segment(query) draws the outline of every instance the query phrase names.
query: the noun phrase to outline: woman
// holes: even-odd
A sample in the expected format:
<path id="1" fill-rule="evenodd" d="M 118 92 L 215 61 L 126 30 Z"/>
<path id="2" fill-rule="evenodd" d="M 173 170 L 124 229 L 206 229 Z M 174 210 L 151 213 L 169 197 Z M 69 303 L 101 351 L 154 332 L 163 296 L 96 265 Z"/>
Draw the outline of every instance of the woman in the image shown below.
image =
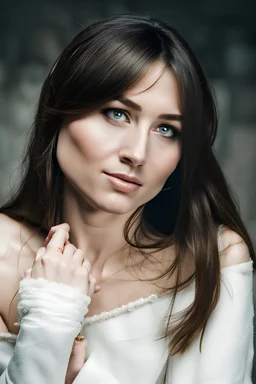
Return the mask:
<path id="1" fill-rule="evenodd" d="M 187 384 L 226 383 L 251 383 L 253 329 L 252 280 L 254 253 L 250 239 L 233 202 L 212 148 L 217 128 L 216 110 L 212 95 L 201 68 L 186 42 L 170 26 L 146 17 L 125 15 L 116 16 L 88 27 L 75 38 L 59 57 L 43 86 L 33 129 L 24 163 L 24 175 L 17 193 L 1 210 L 1 329 L 2 373 L 0 383 L 112 383 L 162 383 Z"/>

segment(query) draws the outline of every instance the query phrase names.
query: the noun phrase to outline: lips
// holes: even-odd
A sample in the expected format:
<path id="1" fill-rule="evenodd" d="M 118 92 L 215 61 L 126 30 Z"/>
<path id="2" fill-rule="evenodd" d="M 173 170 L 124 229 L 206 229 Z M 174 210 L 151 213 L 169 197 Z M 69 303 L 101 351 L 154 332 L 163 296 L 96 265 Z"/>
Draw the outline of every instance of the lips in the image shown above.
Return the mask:
<path id="1" fill-rule="evenodd" d="M 110 173 L 104 172 L 109 175 L 120 179 L 127 182 L 139 185 L 140 186 L 142 185 L 138 179 L 134 176 L 130 176 L 126 174 L 120 173 Z"/>
<path id="2" fill-rule="evenodd" d="M 119 173 L 117 177 L 116 175 L 118 174 L 109 174 L 104 172 L 106 176 L 108 181 L 114 190 L 127 194 L 135 192 L 142 186 L 138 184 L 132 181 L 131 182 L 131 177 L 129 177 L 129 181 L 126 180 L 127 178 L 125 174 L 125 178 L 123 174 L 121 176 L 123 178 L 120 178 L 120 175 Z"/>

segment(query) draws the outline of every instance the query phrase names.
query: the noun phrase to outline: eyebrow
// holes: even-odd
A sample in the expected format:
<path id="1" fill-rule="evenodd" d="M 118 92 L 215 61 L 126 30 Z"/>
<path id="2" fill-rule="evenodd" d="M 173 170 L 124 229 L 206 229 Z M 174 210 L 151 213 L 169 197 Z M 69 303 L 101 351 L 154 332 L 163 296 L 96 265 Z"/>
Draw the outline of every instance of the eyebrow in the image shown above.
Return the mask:
<path id="1" fill-rule="evenodd" d="M 116 97 L 115 100 L 119 101 L 125 105 L 137 111 L 142 111 L 142 109 L 140 105 L 122 96 L 118 96 L 120 97 Z M 182 115 L 178 114 L 162 114 L 157 117 L 160 118 L 168 120 L 182 121 L 183 119 Z"/>

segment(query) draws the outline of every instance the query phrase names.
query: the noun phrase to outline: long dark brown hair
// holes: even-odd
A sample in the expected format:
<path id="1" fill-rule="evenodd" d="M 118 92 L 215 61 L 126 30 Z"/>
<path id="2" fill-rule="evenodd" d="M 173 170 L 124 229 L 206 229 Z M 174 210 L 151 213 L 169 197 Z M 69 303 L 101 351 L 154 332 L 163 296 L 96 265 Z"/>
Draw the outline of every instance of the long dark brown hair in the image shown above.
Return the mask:
<path id="1" fill-rule="evenodd" d="M 188 45 L 175 30 L 164 23 L 148 17 L 129 15 L 121 15 L 93 24 L 84 30 L 70 43 L 57 60 L 43 85 L 33 128 L 23 165 L 23 176 L 16 194 L 1 208 L 2 212 L 17 220 L 34 226 L 43 234 L 47 233 L 51 226 L 61 223 L 61 217 L 63 190 L 63 175 L 56 158 L 56 145 L 59 132 L 65 119 L 74 119 L 98 108 L 108 101 L 116 98 L 140 80 L 153 63 L 162 60 L 175 76 L 178 84 L 183 118 L 182 139 L 182 154 L 179 164 L 167 181 L 162 190 L 154 199 L 139 207 L 126 223 L 124 235 L 128 244 L 141 250 L 151 248 L 162 250 L 174 244 L 177 250 L 177 256 L 164 275 L 168 277 L 177 272 L 177 278 L 173 296 L 175 300 L 176 293 L 193 282 L 195 283 L 195 297 L 193 302 L 182 315 L 179 322 L 168 328 L 166 335 L 172 335 L 169 350 L 170 355 L 184 352 L 199 334 L 202 338 L 207 321 L 218 302 L 220 291 L 220 264 L 217 243 L 217 229 L 220 224 L 224 224 L 240 235 L 248 246 L 251 258 L 255 262 L 253 247 L 245 227 L 241 219 L 224 177 L 214 153 L 213 146 L 217 129 L 217 115 L 213 95 L 199 63 Z M 188 254 L 195 266 L 195 271 L 184 283 L 179 280 L 181 267 Z M 149 246 L 139 241 L 146 236 L 154 235 L 154 242 Z M 137 226 L 130 236 L 131 229 L 135 222 Z M 135 220 L 140 215 L 139 223 Z"/>

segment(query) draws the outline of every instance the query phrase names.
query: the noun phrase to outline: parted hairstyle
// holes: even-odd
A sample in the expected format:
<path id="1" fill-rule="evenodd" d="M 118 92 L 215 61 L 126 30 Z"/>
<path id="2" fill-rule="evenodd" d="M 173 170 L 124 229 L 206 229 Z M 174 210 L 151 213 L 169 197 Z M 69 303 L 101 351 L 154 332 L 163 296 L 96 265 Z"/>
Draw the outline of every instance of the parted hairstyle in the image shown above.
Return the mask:
<path id="1" fill-rule="evenodd" d="M 134 212 L 125 225 L 124 236 L 128 244 L 140 250 L 152 248 L 162 250 L 174 244 L 177 250 L 176 258 L 162 276 L 171 277 L 176 270 L 177 276 L 175 287 L 171 287 L 169 320 L 164 337 L 170 335 L 169 354 L 183 353 L 191 344 L 196 337 L 200 335 L 200 351 L 204 332 L 209 317 L 218 303 L 220 292 L 220 265 L 217 242 L 217 229 L 220 224 L 224 224 L 240 235 L 247 245 L 252 259 L 256 263 L 252 244 L 214 153 L 213 145 L 217 129 L 217 117 L 216 108 L 212 92 L 198 61 L 188 45 L 174 29 L 164 23 L 147 16 L 129 15 L 119 15 L 93 24 L 79 33 L 61 54 L 54 64 L 43 85 L 29 143 L 23 163 L 23 177 L 16 192 L 0 211 L 21 222 L 32 225 L 45 235 L 49 231 L 50 227 L 62 222 L 63 175 L 56 158 L 56 146 L 59 132 L 65 119 L 75 119 L 97 109 L 107 102 L 117 98 L 140 80 L 153 63 L 160 60 L 173 72 L 178 85 L 183 119 L 181 141 L 182 153 L 181 158 L 175 170 L 168 179 L 161 192 Z M 195 282 L 195 297 L 193 303 L 179 316 L 179 320 L 170 326 L 174 302 L 178 292 Z M 185 260 L 188 255 L 195 265 L 195 272 L 184 282 L 180 282 L 180 272 Z M 154 239 L 151 245 L 143 244 L 141 239 L 146 237 Z"/>

